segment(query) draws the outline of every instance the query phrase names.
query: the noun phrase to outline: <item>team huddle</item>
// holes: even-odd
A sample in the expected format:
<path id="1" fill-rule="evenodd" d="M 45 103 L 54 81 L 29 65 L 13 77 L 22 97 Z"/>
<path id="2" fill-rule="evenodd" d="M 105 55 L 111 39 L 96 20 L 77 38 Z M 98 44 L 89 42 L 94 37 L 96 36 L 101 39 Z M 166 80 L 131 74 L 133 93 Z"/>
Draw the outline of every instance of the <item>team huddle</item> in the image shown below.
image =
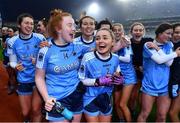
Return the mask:
<path id="1" fill-rule="evenodd" d="M 33 32 L 34 26 L 34 19 L 30 14 L 24 13 L 18 16 L 17 21 L 19 32 L 16 36 L 6 39 L 6 43 L 7 49 L 6 53 L 9 60 L 9 66 L 17 71 L 17 90 L 24 120 L 25 121 L 41 122 L 43 118 L 42 111 L 44 108 L 46 120 L 53 122 L 81 122 L 83 114 L 86 122 L 112 122 L 113 107 L 120 121 L 133 122 L 131 121 L 145 122 L 151 112 L 154 103 L 156 103 L 156 122 L 165 122 L 168 113 L 171 121 L 179 121 L 179 116 L 180 106 L 178 105 L 180 100 L 179 94 L 180 74 L 180 23 L 175 24 L 163 23 L 158 26 L 155 31 L 155 37 L 151 38 L 145 37 L 145 28 L 143 24 L 138 22 L 133 23 L 130 28 L 130 35 L 126 35 L 122 24 L 118 23 L 111 24 L 108 20 L 103 20 L 96 25 L 96 20 L 90 16 L 84 16 L 79 21 L 79 30 L 75 26 L 75 22 L 70 13 L 58 9 L 51 11 L 48 23 L 45 19 L 39 20 L 37 28 L 37 32 Z M 136 119 L 133 114 L 136 109 L 138 103 L 142 107 Z"/>

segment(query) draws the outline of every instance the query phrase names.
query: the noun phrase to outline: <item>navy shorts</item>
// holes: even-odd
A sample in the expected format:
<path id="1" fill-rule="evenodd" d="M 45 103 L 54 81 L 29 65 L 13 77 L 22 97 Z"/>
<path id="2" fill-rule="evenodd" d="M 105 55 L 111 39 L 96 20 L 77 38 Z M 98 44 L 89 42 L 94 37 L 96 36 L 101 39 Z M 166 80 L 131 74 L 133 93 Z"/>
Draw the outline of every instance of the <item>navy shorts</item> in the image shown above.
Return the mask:
<path id="1" fill-rule="evenodd" d="M 86 106 L 85 105 L 84 112 L 84 113 L 90 116 L 92 116 L 105 115 L 103 116 L 111 115 L 112 111 L 112 97 L 106 93 L 104 93 L 99 95 L 91 102 L 91 103 Z"/>
<path id="2" fill-rule="evenodd" d="M 121 91 L 123 87 L 123 85 L 114 85 L 114 92 Z"/>
<path id="3" fill-rule="evenodd" d="M 86 87 L 81 83 L 83 82 L 80 82 L 77 87 L 75 91 L 68 96 L 60 100 L 57 100 L 57 102 L 59 102 L 66 108 L 72 112 L 74 113 L 72 114 L 81 114 L 83 111 L 83 96 L 86 90 Z M 48 112 L 47 111 L 46 118 L 47 120 L 52 121 L 62 121 L 66 119 L 59 113 L 52 111 Z"/>
<path id="4" fill-rule="evenodd" d="M 136 70 L 136 75 L 138 80 L 142 81 L 143 77 L 143 73 L 139 70 Z"/>
<path id="5" fill-rule="evenodd" d="M 17 92 L 19 95 L 31 95 L 35 87 L 35 82 L 33 83 L 18 83 Z"/>

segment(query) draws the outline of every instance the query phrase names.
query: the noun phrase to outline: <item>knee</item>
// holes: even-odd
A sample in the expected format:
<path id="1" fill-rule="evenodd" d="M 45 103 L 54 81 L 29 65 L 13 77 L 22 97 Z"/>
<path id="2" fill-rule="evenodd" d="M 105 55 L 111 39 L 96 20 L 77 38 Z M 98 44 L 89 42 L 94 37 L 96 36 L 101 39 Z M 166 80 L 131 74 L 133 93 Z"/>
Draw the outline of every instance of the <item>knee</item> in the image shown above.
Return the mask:
<path id="1" fill-rule="evenodd" d="M 120 103 L 119 105 L 122 110 L 128 107 L 127 106 L 125 103 L 121 102 Z"/>
<path id="2" fill-rule="evenodd" d="M 148 115 L 149 117 L 150 112 L 148 111 L 144 111 L 146 110 L 142 111 L 141 112 L 139 116 L 144 118 L 142 119 L 147 119 Z"/>
<path id="3" fill-rule="evenodd" d="M 41 114 L 41 112 L 42 108 L 40 106 L 36 106 L 32 108 L 32 113 L 33 115 L 37 115 Z"/>
<path id="4" fill-rule="evenodd" d="M 174 110 L 170 109 L 169 113 L 170 117 L 172 117 L 177 114 L 176 113 Z"/>
<path id="5" fill-rule="evenodd" d="M 120 106 L 119 102 L 115 101 L 117 102 L 114 102 L 115 109 L 116 108 L 120 108 Z"/>
<path id="6" fill-rule="evenodd" d="M 162 122 L 166 121 L 166 113 L 161 113 L 157 114 L 157 122 Z"/>
<path id="7" fill-rule="evenodd" d="M 30 110 L 22 110 L 23 117 L 25 117 L 25 118 L 30 116 Z"/>

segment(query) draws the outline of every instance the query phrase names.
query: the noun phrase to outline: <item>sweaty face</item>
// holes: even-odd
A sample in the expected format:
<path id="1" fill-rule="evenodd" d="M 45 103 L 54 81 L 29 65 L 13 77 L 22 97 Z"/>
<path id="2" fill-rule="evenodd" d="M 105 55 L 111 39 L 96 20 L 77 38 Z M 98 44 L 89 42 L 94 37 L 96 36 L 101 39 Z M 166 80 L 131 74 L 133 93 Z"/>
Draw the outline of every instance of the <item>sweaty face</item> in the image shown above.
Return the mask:
<path id="1" fill-rule="evenodd" d="M 20 28 L 20 32 L 25 35 L 30 35 L 32 33 L 34 26 L 34 22 L 32 18 L 28 17 L 24 17 L 20 25 L 17 26 Z"/>
<path id="2" fill-rule="evenodd" d="M 61 34 L 61 38 L 66 42 L 72 42 L 75 34 L 75 26 L 74 19 L 70 16 L 65 16 L 64 18 L 63 16 L 62 25 Z"/>
<path id="3" fill-rule="evenodd" d="M 173 34 L 173 41 L 180 41 L 180 26 L 177 26 L 174 31 Z"/>
<path id="4" fill-rule="evenodd" d="M 124 32 L 122 28 L 123 27 L 118 26 L 114 26 L 113 29 L 113 30 L 116 40 L 120 40 L 122 35 L 124 34 Z"/>
<path id="5" fill-rule="evenodd" d="M 144 27 L 140 25 L 135 25 L 132 30 L 132 34 L 133 38 L 137 41 L 141 41 L 142 38 L 144 34 Z"/>
<path id="6" fill-rule="evenodd" d="M 101 55 L 105 56 L 109 55 L 109 54 L 111 51 L 111 49 L 113 45 L 113 41 L 112 36 L 111 36 L 109 31 L 105 30 L 101 30 L 97 32 L 96 37 L 96 46 L 97 50 Z"/>
<path id="7" fill-rule="evenodd" d="M 82 20 L 81 31 L 83 34 L 83 35 L 88 36 L 92 36 L 94 32 L 95 28 L 95 21 L 93 19 L 89 18 L 85 18 Z"/>

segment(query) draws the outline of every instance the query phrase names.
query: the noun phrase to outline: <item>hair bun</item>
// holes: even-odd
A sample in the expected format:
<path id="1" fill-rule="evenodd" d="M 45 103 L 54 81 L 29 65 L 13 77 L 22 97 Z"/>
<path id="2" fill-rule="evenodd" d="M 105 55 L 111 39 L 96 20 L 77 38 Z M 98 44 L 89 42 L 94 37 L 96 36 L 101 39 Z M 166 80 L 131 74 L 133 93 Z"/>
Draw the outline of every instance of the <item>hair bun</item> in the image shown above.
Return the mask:
<path id="1" fill-rule="evenodd" d="M 54 16 L 61 15 L 63 12 L 63 10 L 59 9 L 55 9 L 51 11 L 50 14 L 51 17 L 56 17 Z"/>

